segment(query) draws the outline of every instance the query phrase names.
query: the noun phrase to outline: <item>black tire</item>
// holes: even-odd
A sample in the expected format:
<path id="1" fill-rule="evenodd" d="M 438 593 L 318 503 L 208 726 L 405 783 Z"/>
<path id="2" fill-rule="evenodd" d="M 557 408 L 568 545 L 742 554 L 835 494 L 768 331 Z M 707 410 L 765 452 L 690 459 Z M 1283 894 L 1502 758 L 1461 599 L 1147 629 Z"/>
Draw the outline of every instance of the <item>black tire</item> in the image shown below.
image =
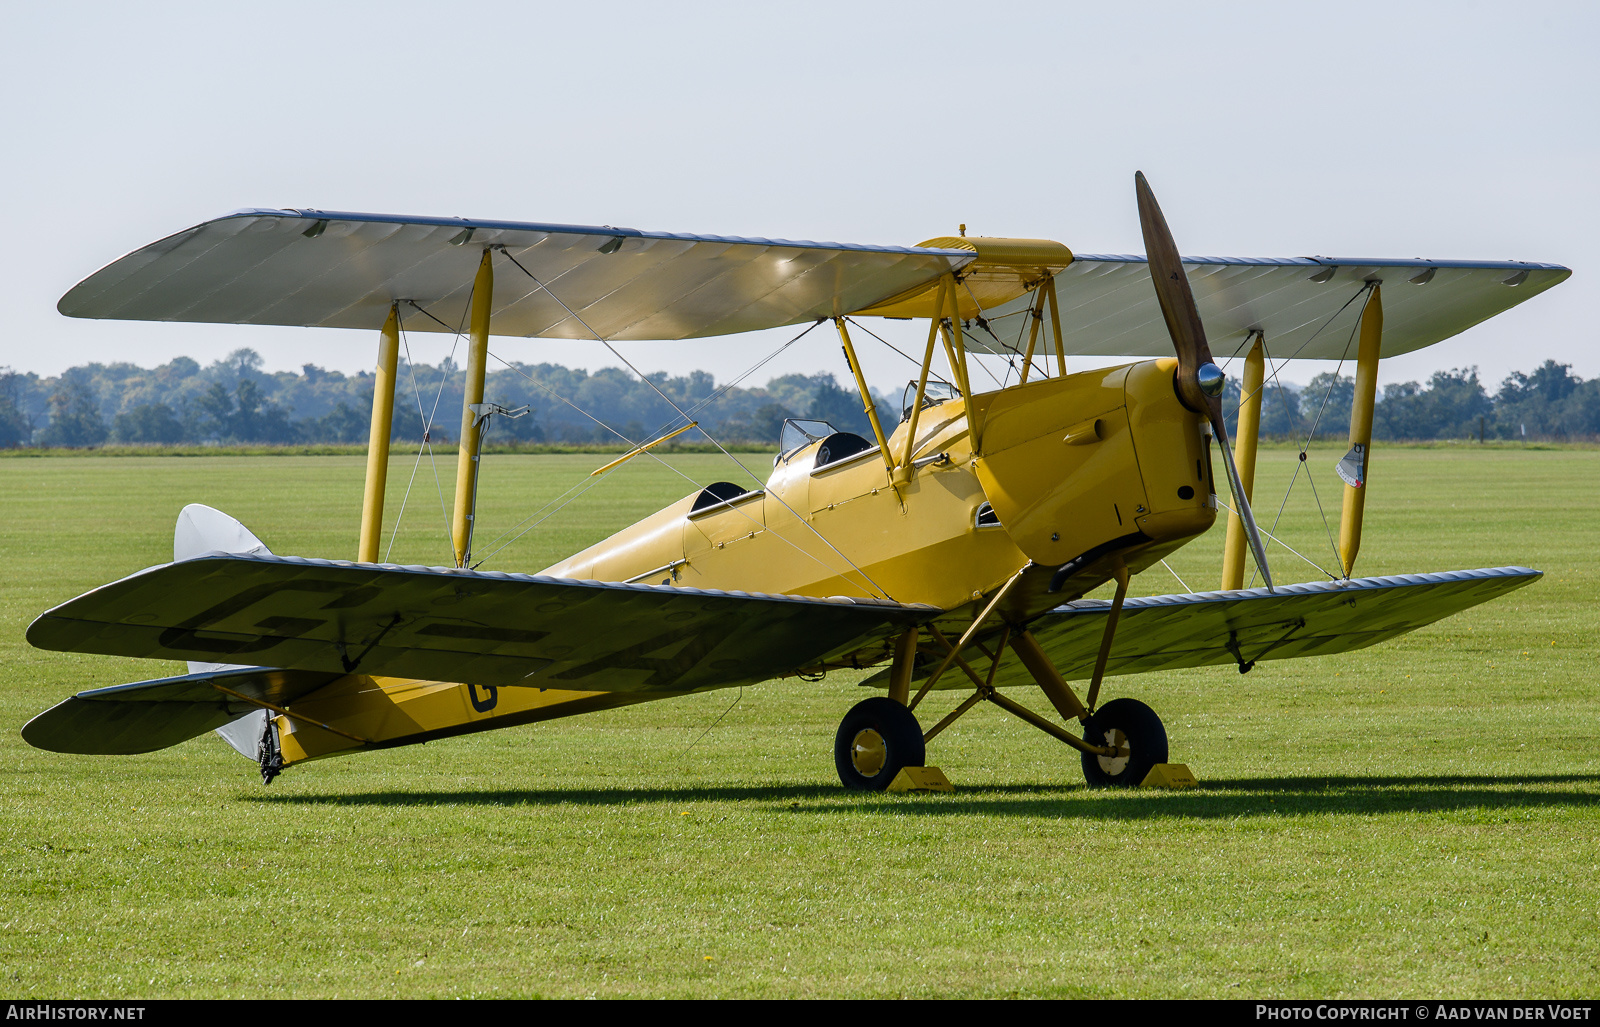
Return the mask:
<path id="1" fill-rule="evenodd" d="M 875 696 L 858 703 L 843 719 L 836 735 L 835 748 L 836 768 L 844 787 L 861 790 L 884 790 L 904 766 L 924 766 L 925 745 L 921 728 L 912 712 L 899 702 L 885 696 Z"/>
<path id="2" fill-rule="evenodd" d="M 1126 744 L 1131 754 L 1124 760 L 1109 759 L 1088 753 L 1082 753 L 1082 767 L 1088 786 L 1097 788 L 1139 786 L 1155 764 L 1168 762 L 1169 753 L 1168 740 L 1162 721 L 1148 705 L 1130 698 L 1119 698 L 1106 703 L 1090 719 L 1084 728 L 1085 740 L 1097 745 Z M 1121 739 L 1113 735 L 1120 731 Z"/>

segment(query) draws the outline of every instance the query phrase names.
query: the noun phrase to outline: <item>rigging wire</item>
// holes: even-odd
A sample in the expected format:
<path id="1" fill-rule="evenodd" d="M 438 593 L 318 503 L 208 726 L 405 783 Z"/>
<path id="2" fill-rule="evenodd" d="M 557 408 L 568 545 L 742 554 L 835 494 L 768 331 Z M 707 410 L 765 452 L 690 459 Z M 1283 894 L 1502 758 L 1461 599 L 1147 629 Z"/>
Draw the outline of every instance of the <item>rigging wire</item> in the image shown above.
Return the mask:
<path id="1" fill-rule="evenodd" d="M 710 725 L 680 753 L 679 758 L 682 759 L 722 721 L 742 700 L 744 687 L 740 686 L 738 694 L 732 704 L 728 706 L 716 720 Z"/>
<path id="2" fill-rule="evenodd" d="M 1320 565 L 1291 547 L 1270 532 L 1260 529 L 1258 524 L 1258 531 L 1272 541 L 1278 544 L 1288 551 L 1333 580 L 1338 580 L 1338 576 L 1329 572 Z M 1219 497 L 1218 502 L 1219 507 L 1232 514 L 1236 511 Z M 1254 582 L 1254 575 L 1250 581 Z"/>
<path id="3" fill-rule="evenodd" d="M 598 341 L 673 408 L 687 424 L 693 420 L 647 376 L 621 354 L 613 345 L 590 326 L 506 249 L 502 246 L 499 251 L 525 274 Z M 769 495 L 793 515 L 797 523 L 805 527 L 855 571 L 881 596 L 892 599 L 866 572 L 852 561 L 776 492 L 768 491 Z M 701 432 L 719 451 L 764 489 L 765 484 L 744 464 L 735 458 L 708 432 L 702 428 Z M 688 476 L 679 471 L 680 475 L 693 482 Z M 776 537 L 783 538 L 783 534 L 775 532 Z M 658 457 L 663 466 L 670 466 Z"/>
<path id="4" fill-rule="evenodd" d="M 844 319 L 850 324 L 860 329 L 914 365 L 920 372 L 922 365 L 922 361 L 912 357 L 864 325 L 850 317 Z M 948 386 L 955 387 L 942 376 L 935 373 L 930 366 L 929 371 L 929 379 L 938 381 Z"/>
<path id="5" fill-rule="evenodd" d="M 446 537 L 450 538 L 450 524 L 442 493 L 442 484 L 439 479 L 436 456 L 431 443 L 432 414 L 424 412 L 420 390 L 416 375 L 416 367 L 409 348 L 409 338 L 405 328 L 403 315 L 399 315 L 397 306 L 397 326 L 402 344 L 406 352 L 407 368 L 423 431 L 414 465 L 395 522 L 384 558 L 387 563 L 397 540 L 399 529 L 424 452 L 428 455 L 445 523 Z M 448 326 L 412 300 L 406 300 L 414 307 L 449 330 Z M 446 377 L 441 373 L 440 389 L 435 398 L 433 409 L 436 413 Z M 448 359 L 452 359 L 455 348 L 459 341 L 459 329 Z"/>
<path id="6" fill-rule="evenodd" d="M 452 346 L 446 360 L 452 363 L 462 335 L 465 323 L 471 309 L 471 301 L 476 282 L 473 283 L 463 309 L 461 322 L 453 329 L 414 300 L 404 301 L 453 334 Z M 429 454 L 445 527 L 445 538 L 453 545 L 453 533 L 450 515 L 442 493 L 442 483 L 439 478 L 437 464 L 430 445 Z M 437 410 L 449 377 L 441 364 L 440 379 L 432 407 L 424 423 L 425 441 L 435 422 Z"/>
<path id="7" fill-rule="evenodd" d="M 689 414 L 693 415 L 723 396 L 728 391 L 802 338 L 826 319 L 819 319 L 769 354 L 754 364 L 739 375 L 703 399 L 689 410 Z M 567 400 L 544 383 L 534 378 L 522 369 L 520 365 L 508 361 L 491 351 L 490 355 L 516 373 L 521 375 L 537 388 L 561 402 L 571 407 L 582 416 L 587 417 L 601 427 L 615 434 L 625 442 L 629 441 L 608 425 L 581 408 Z M 492 545 L 533 518 L 536 517 L 553 503 L 559 502 L 568 493 L 563 493 L 527 517 L 508 528 L 488 544 Z M 518 534 L 509 541 L 491 552 L 484 560 L 496 554 L 524 535 L 530 530 L 568 504 L 563 502 L 556 510 Z M 570 487 L 568 492 L 578 489 L 580 495 L 589 487 L 599 482 L 605 475 L 588 478 L 577 486 Z M 656 435 L 660 434 L 674 422 L 670 420 L 658 428 Z M 636 445 L 630 441 L 630 445 Z"/>
<path id="8" fill-rule="evenodd" d="M 588 418 L 601 428 L 612 433 L 624 442 L 637 449 L 638 444 L 629 439 L 614 428 L 575 404 L 563 397 L 547 384 L 536 379 L 523 370 L 521 366 L 507 361 L 498 355 L 491 352 L 490 355 L 503 364 L 509 369 L 520 375 L 537 388 L 544 392 L 551 397 L 568 406 L 581 415 Z M 504 544 L 495 549 L 489 554 L 482 559 L 485 560 L 503 550 L 508 546 L 519 539 L 534 527 L 548 519 L 547 515 L 517 534 L 517 535 Z M 488 544 L 491 545 L 498 541 L 511 531 L 514 531 L 531 519 L 538 516 L 544 509 L 551 504 L 547 503 L 546 507 L 542 507 L 504 531 Z M 777 351 L 770 355 L 767 359 L 760 362 L 753 366 L 742 375 L 740 379 L 735 379 L 735 382 L 742 379 L 745 376 L 753 372 L 773 357 L 807 333 L 803 331 L 792 339 Z M 650 456 L 654 459 L 673 470 L 698 488 L 702 487 L 687 475 L 675 468 L 671 468 L 656 454 L 645 451 L 646 455 Z M 594 484 L 598 484 L 599 480 L 611 472 L 608 471 L 604 474 L 586 479 L 586 483 L 580 483 L 583 487 L 578 494 L 582 495 L 582 491 L 587 491 L 588 487 Z M 698 406 L 691 409 L 691 413 L 696 412 L 703 406 L 710 402 L 714 396 L 706 399 Z M 556 511 L 552 511 L 551 515 L 558 511 L 573 500 L 569 500 L 563 504 Z M 555 500 L 549 501 L 552 503 L 560 501 L 562 497 L 558 496 Z M 749 520 L 754 521 L 747 513 L 743 515 Z M 828 569 L 833 570 L 824 563 L 823 566 Z M 572 499 L 576 499 L 578 497 L 573 495 Z M 668 424 L 673 423 L 669 420 Z M 573 491 L 570 488 L 568 492 Z M 564 492 L 562 496 L 567 495 Z M 806 331 L 810 331 L 809 327 Z"/>
<path id="9" fill-rule="evenodd" d="M 1343 363 L 1347 360 L 1350 347 L 1354 342 L 1360 326 L 1359 316 L 1352 325 L 1350 332 L 1334 372 L 1333 378 L 1325 392 L 1305 439 L 1299 447 L 1299 458 L 1295 472 L 1286 490 L 1273 524 L 1274 531 L 1280 521 L 1290 495 L 1302 468 L 1304 468 L 1329 540 L 1330 545 L 1336 559 L 1340 559 L 1337 546 L 1333 543 L 1330 526 L 1317 494 L 1307 459 L 1307 447 L 1315 435 L 1334 387 L 1337 383 Z M 1370 303 L 1372 283 L 1366 283 L 1363 289 L 1359 290 L 1346 301 L 1335 314 L 1329 318 L 1313 337 L 1331 324 L 1333 320 L 1357 298 L 1365 295 Z M 1275 368 L 1274 377 L 1281 391 L 1284 388 Z M 1310 343 L 1309 339 L 1295 350 L 1295 356 Z M 1279 362 L 1278 367 L 1284 366 L 1294 355 Z M 1256 572 L 1252 571 L 1251 582 L 1255 580 Z M 1366 304 L 1362 308 L 1363 314 Z M 1263 341 L 1265 355 L 1265 346 Z"/>
<path id="10" fill-rule="evenodd" d="M 498 360 L 508 368 L 519 374 L 542 391 L 561 402 L 569 406 L 583 416 L 588 418 L 600 427 L 616 436 L 624 442 L 637 448 L 637 444 L 633 442 L 620 432 L 562 396 L 547 385 L 529 375 L 519 366 L 491 353 Z M 555 514 L 575 500 L 593 484 L 598 484 L 600 479 L 607 475 L 601 475 L 590 479 L 589 478 L 577 495 L 573 495 L 554 510 L 539 519 L 525 528 L 503 544 L 494 549 L 478 561 L 476 567 L 499 553 Z M 780 532 L 773 532 L 776 537 L 803 555 L 817 563 L 831 573 L 839 573 L 836 569 L 830 566 L 818 556 L 801 547 Z M 668 463 L 657 454 L 650 451 L 644 451 L 644 454 L 674 473 L 683 478 L 697 489 L 703 488 L 699 483 L 676 467 Z M 503 532 L 488 544 L 492 545 L 503 537 L 510 531 L 514 530 L 533 518 L 549 506 L 548 502 L 546 505 Z M 738 510 L 737 512 L 749 522 L 763 528 L 763 523 L 756 521 L 754 517 L 742 510 Z M 878 588 L 879 594 L 886 598 L 892 598 L 880 588 Z M 560 501 L 559 495 L 552 503 Z M 801 336 L 797 336 L 791 342 L 795 341 Z M 874 581 L 872 586 L 877 587 Z M 827 539 L 822 539 L 826 543 Z M 868 581 L 872 581 L 869 576 Z M 755 370 L 754 366 L 751 371 Z"/>
<path id="11" fill-rule="evenodd" d="M 384 555 L 384 562 L 389 563 L 414 483 L 424 452 L 429 446 L 429 434 L 427 426 L 424 422 L 422 437 L 408 482 L 396 515 L 389 542 Z M 408 373 L 421 424 L 424 415 L 419 387 L 416 377 L 415 367 L 409 347 L 409 342 L 404 326 L 404 318 L 397 315 L 397 322 L 401 343 L 405 350 Z"/>
<path id="12" fill-rule="evenodd" d="M 978 311 L 975 321 L 980 328 L 992 337 L 1004 348 L 1004 342 L 990 329 L 987 321 L 983 316 L 984 310 L 967 282 L 963 277 L 956 279 L 966 292 Z M 978 357 L 977 352 L 972 352 L 973 361 L 996 383 L 998 388 L 1004 388 L 1004 384 Z M 962 327 L 967 327 L 965 319 Z M 956 304 L 958 314 L 960 305 Z"/>
<path id="13" fill-rule="evenodd" d="M 1223 363 L 1224 369 L 1237 358 L 1246 345 L 1259 334 L 1263 349 L 1263 355 L 1271 371 L 1266 377 L 1261 388 L 1263 392 L 1275 385 L 1286 410 L 1289 406 L 1287 389 L 1280 375 L 1281 371 L 1309 345 L 1334 323 L 1337 319 L 1356 299 L 1366 295 L 1370 298 L 1370 293 L 1373 283 L 1369 282 L 1355 292 L 1304 341 L 1288 356 L 1274 361 L 1266 344 L 1265 333 L 1258 329 L 1249 331 Z M 1301 467 L 1305 468 L 1307 479 L 1336 560 L 1339 556 L 1337 546 L 1333 543 L 1330 526 L 1306 458 L 1307 446 L 1314 435 L 1343 363 L 1348 357 L 1348 352 L 1360 323 L 1359 316 L 1352 328 L 1334 373 L 1334 382 L 1330 383 L 1305 441 L 1298 447 L 1300 456 L 1295 473 L 1286 489 L 1279 509 L 1273 523 L 1273 530 L 1277 528 L 1298 478 Z M 1252 585 L 1260 570 L 1256 567 L 1252 572 L 1250 580 Z M 1246 399 L 1241 388 L 1240 401 L 1241 407 Z"/>

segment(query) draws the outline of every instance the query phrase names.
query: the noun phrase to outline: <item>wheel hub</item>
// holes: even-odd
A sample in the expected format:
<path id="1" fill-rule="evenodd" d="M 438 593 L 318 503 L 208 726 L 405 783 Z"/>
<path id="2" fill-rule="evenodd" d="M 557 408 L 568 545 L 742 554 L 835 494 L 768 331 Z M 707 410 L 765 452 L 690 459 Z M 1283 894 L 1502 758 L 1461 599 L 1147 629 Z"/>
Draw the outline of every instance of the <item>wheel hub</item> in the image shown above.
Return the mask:
<path id="1" fill-rule="evenodd" d="M 1102 771 L 1108 775 L 1115 777 L 1120 775 L 1126 770 L 1131 754 L 1128 738 L 1122 730 L 1114 728 L 1105 732 L 1104 745 L 1116 749 L 1119 755 L 1114 757 L 1098 756 L 1097 760 Z"/>
<path id="2" fill-rule="evenodd" d="M 850 754 L 852 763 L 857 772 L 868 778 L 876 777 L 887 761 L 887 747 L 881 734 L 873 728 L 866 728 L 857 733 L 852 742 Z"/>

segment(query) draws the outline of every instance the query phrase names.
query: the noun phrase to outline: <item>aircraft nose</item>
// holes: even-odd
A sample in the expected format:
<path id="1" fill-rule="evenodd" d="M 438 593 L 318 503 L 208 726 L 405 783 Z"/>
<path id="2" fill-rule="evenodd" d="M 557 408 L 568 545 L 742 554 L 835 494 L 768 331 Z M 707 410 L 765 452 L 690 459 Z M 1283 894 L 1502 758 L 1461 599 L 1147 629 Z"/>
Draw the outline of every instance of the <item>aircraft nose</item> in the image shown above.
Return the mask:
<path id="1" fill-rule="evenodd" d="M 1180 400 L 1173 382 L 1178 362 L 1170 357 L 1134 365 L 1125 383 L 1129 424 L 1147 503 L 1136 519 L 1141 531 L 1156 540 L 1194 536 L 1209 528 L 1215 518 L 1215 486 L 1203 416 L 1188 409 Z M 1219 394 L 1227 379 L 1220 369 L 1208 362 L 1200 368 L 1201 389 L 1215 388 Z"/>

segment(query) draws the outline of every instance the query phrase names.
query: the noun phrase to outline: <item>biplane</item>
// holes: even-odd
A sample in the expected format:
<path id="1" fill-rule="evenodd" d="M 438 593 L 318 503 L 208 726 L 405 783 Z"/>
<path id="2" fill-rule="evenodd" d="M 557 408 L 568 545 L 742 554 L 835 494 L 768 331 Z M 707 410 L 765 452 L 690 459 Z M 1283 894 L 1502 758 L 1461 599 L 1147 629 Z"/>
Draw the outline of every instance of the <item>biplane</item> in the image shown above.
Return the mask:
<path id="1" fill-rule="evenodd" d="M 1090 785 L 1138 784 L 1170 755 L 1164 725 L 1151 707 L 1128 696 L 1101 702 L 1106 680 L 1135 673 L 1342 653 L 1388 640 L 1533 582 L 1540 571 L 1509 567 L 1356 578 L 1379 359 L 1442 341 L 1565 280 L 1568 268 L 1543 263 L 1398 259 L 1181 257 L 1147 182 L 1135 176 L 1146 256 L 1077 254 L 1050 240 L 953 236 L 903 247 L 670 234 L 627 229 L 282 209 L 244 209 L 164 238 L 111 263 L 67 292 L 58 309 L 74 317 L 345 328 L 379 332 L 365 493 L 355 561 L 278 556 L 235 519 L 194 505 L 179 514 L 173 558 L 42 613 L 26 636 L 42 649 L 189 662 L 189 674 L 82 691 L 29 721 L 22 735 L 41 749 L 88 754 L 147 753 L 214 730 L 258 766 L 265 782 L 292 764 L 781 678 L 860 669 L 873 693 L 842 716 L 834 750 L 843 785 L 876 790 L 926 760 L 927 745 L 980 702 L 992 703 L 1076 749 Z M 482 432 L 503 410 L 483 397 L 489 338 L 677 341 L 831 321 L 862 400 L 872 437 L 818 421 L 788 421 L 766 482 L 707 482 L 665 509 L 537 574 L 478 569 L 472 555 Z M 1274 581 L 1250 505 L 1267 348 L 1278 356 L 1350 360 L 1357 368 L 1338 544 L 1341 574 L 1297 585 Z M 402 318 L 410 330 L 462 333 L 469 342 L 448 566 L 400 566 L 378 560 Z M 927 320 L 926 342 L 897 425 L 880 418 L 849 331 L 871 317 Z M 1129 580 L 1210 529 L 1227 506 L 1227 546 L 1218 590 L 1128 599 Z M 1236 438 L 1230 441 L 1221 401 L 1225 380 L 1210 339 L 1244 366 Z M 1008 357 L 1016 378 L 985 392 L 969 376 L 980 354 Z M 1138 358 L 1109 368 L 1069 373 L 1068 354 Z M 682 408 L 680 420 L 625 455 L 636 456 L 697 422 Z M 965 694 L 928 728 L 925 702 L 954 690 Z M 1246 552 L 1261 583 L 1245 587 Z M 1084 598 L 1114 582 L 1114 599 Z"/>

